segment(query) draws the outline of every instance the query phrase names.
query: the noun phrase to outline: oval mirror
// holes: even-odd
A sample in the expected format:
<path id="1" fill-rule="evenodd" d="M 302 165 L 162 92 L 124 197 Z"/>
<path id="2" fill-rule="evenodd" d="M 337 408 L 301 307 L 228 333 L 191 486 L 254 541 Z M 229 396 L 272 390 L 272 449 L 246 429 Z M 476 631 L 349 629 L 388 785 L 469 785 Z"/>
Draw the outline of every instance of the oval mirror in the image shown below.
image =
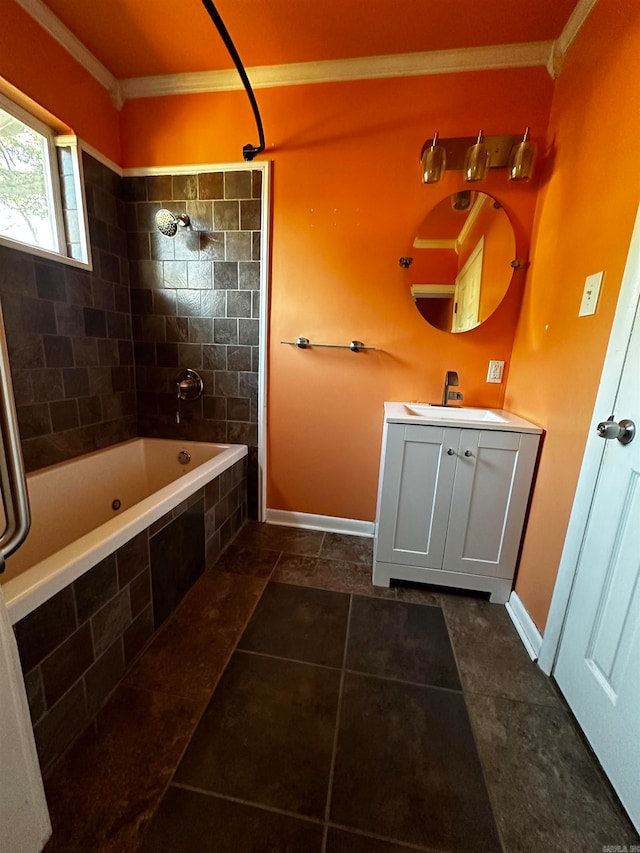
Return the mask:
<path id="1" fill-rule="evenodd" d="M 412 295 L 419 311 L 429 323 L 440 330 L 458 333 L 476 328 L 494 312 L 506 294 L 514 271 L 511 265 L 516 256 L 515 235 L 508 217 L 500 203 L 486 193 L 470 190 L 464 190 L 444 199 L 428 214 L 414 239 L 412 252 L 413 260 L 410 270 Z"/>

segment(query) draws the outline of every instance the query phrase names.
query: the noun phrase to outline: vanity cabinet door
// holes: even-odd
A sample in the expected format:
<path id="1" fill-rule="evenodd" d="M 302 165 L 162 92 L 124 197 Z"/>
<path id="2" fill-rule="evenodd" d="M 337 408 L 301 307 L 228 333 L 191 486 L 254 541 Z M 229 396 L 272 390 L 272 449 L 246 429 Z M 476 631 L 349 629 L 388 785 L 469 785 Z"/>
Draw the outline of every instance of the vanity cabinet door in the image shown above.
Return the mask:
<path id="1" fill-rule="evenodd" d="M 461 434 L 443 567 L 445 571 L 467 573 L 499 578 L 512 578 L 516 563 L 532 480 L 539 439 L 537 435 L 489 430 L 474 430 L 462 429 Z"/>
<path id="2" fill-rule="evenodd" d="M 452 491 L 460 434 L 460 429 L 421 425 L 387 424 L 382 463 L 382 484 L 379 499 L 376 559 L 383 562 L 437 569 L 442 569 Z"/>

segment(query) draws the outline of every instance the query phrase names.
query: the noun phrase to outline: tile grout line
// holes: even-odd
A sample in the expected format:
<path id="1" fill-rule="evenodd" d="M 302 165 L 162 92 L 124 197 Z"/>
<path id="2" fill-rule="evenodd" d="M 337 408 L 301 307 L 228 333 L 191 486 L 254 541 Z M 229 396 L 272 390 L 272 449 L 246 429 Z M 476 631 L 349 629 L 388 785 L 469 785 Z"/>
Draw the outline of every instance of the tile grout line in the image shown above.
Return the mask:
<path id="1" fill-rule="evenodd" d="M 452 638 L 452 633 L 446 609 L 443 602 L 441 609 L 446 629 L 456 668 L 463 693 L 464 693 L 464 682 L 462 676 L 462 671 L 458 659 L 458 654 L 457 656 L 455 645 Z"/>
<path id="2" fill-rule="evenodd" d="M 466 700 L 466 696 L 463 691 L 463 698 L 468 718 L 473 741 L 480 766 L 481 772 L 490 806 L 499 842 L 504 853 L 509 853 L 509 848 L 503 835 L 503 832 L 498 817 L 498 810 L 494 795 L 493 789 L 489 782 L 487 775 L 487 771 L 478 744 L 478 738 L 473 715 L 470 712 Z"/>
<path id="3" fill-rule="evenodd" d="M 489 783 L 485 766 L 479 747 L 475 724 L 467 702 L 467 692 L 464 687 L 464 683 L 456 649 L 452 638 L 452 634 L 447 614 L 446 607 L 442 607 L 443 616 L 449 639 L 461 686 L 461 693 L 468 719 L 473 741 L 481 771 L 499 842 L 504 853 L 508 853 L 508 848 L 502 832 L 498 818 L 498 811 L 492 788 Z"/>
<path id="4" fill-rule="evenodd" d="M 271 582 L 274 575 L 283 555 L 282 551 L 278 552 L 278 556 L 275 561 L 274 566 L 273 566 L 270 574 L 267 580 L 267 582 Z"/>
<path id="5" fill-rule="evenodd" d="M 402 849 L 415 850 L 424 853 L 437 853 L 434 848 L 417 845 L 412 842 L 377 834 L 358 828 L 329 821 L 327 825 L 327 829 L 332 828 L 340 830 L 359 837 L 381 841 L 393 845 L 400 845 Z M 440 852 L 445 853 L 445 851 Z"/>
<path id="6" fill-rule="evenodd" d="M 345 668 L 345 672 L 363 677 L 370 678 L 395 684 L 407 685 L 412 687 L 433 689 L 438 691 L 460 696 L 464 695 L 462 688 L 459 689 L 455 688 L 445 687 L 425 682 L 421 682 L 381 675 L 375 673 Z"/>
<path id="7" fill-rule="evenodd" d="M 268 581 L 266 578 L 260 594 L 257 598 L 238 634 L 238 638 L 231 648 L 224 665 L 221 669 L 220 674 L 207 700 L 203 704 L 202 712 L 198 715 L 179 757 L 177 758 L 169 778 L 161 793 L 158 797 L 154 808 L 139 838 L 140 845 L 146 835 L 161 804 L 167 792 L 173 781 L 175 774 L 208 707 L 212 697 L 217 689 L 222 678 L 237 647 L 237 643 L 243 634 L 265 591 Z"/>
<path id="8" fill-rule="evenodd" d="M 235 651 L 242 654 L 252 655 L 258 657 L 283 661 L 334 671 L 342 671 L 346 673 L 387 682 L 421 688 L 435 689 L 439 691 L 456 695 L 463 695 L 463 689 L 446 687 L 430 683 L 397 678 L 363 670 L 350 669 L 343 665 L 338 667 L 305 660 L 246 649 L 238 646 Z M 476 696 L 485 694 L 472 694 Z"/>
<path id="9" fill-rule="evenodd" d="M 247 649 L 237 646 L 235 650 L 237 653 L 250 655 L 262 658 L 272 659 L 282 661 L 290 662 L 302 665 L 324 669 L 334 672 L 341 671 L 342 666 L 333 666 L 326 664 L 317 663 L 317 662 L 261 652 L 250 649 Z"/>
<path id="10" fill-rule="evenodd" d="M 317 555 L 316 555 L 319 559 L 322 552 L 323 546 L 324 546 L 327 534 L 325 530 L 322 533 L 322 538 L 320 542 L 320 544 Z"/>
<path id="11" fill-rule="evenodd" d="M 355 595 L 370 599 L 396 601 L 394 597 L 376 595 L 367 591 L 350 589 L 339 589 L 335 586 L 325 585 L 319 585 L 320 581 L 314 579 L 314 582 L 309 582 L 301 583 L 294 577 L 290 577 L 283 579 L 274 578 L 271 582 L 282 584 L 317 590 L 340 593 L 347 595 Z M 310 559 L 320 559 L 315 556 Z M 427 605 L 417 605 L 420 606 L 429 606 Z M 293 555 L 297 557 L 302 555 Z M 353 565 L 359 565 L 354 563 Z"/>
<path id="12" fill-rule="evenodd" d="M 338 697 L 335 720 L 335 726 L 327 791 L 327 796 L 325 809 L 323 838 L 321 850 L 321 853 L 325 853 L 327 840 L 328 828 L 328 823 L 330 816 L 332 797 L 332 792 L 335 773 L 335 765 L 336 761 L 340 719 L 341 715 L 346 666 L 353 600 L 353 596 L 350 595 L 344 643 Z"/>
<path id="13" fill-rule="evenodd" d="M 548 704 L 515 697 L 508 696 L 497 693 L 490 693 L 471 689 L 463 688 L 464 695 L 481 697 L 519 704 L 561 711 L 567 716 L 569 716 L 566 710 L 558 704 Z"/>
<path id="14" fill-rule="evenodd" d="M 266 811 L 273 814 L 283 815 L 295 819 L 322 826 L 324 823 L 323 819 L 280 808 L 278 807 L 211 790 L 206 789 L 180 782 L 171 782 L 169 786 L 175 789 L 188 791 L 199 795 L 231 802 L 253 808 Z"/>

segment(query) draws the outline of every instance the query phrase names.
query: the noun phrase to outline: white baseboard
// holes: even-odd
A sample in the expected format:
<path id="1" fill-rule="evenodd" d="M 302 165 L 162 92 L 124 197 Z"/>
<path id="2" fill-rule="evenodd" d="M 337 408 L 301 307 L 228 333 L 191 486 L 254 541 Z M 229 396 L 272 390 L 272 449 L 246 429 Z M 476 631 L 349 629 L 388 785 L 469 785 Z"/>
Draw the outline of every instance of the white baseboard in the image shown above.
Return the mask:
<path id="1" fill-rule="evenodd" d="M 297 512 L 266 509 L 266 522 L 271 524 L 336 533 L 373 538 L 375 525 L 371 522 Z"/>
<path id="2" fill-rule="evenodd" d="M 542 643 L 542 636 L 515 591 L 512 591 L 509 599 L 505 607 L 529 655 L 533 661 L 537 660 Z"/>

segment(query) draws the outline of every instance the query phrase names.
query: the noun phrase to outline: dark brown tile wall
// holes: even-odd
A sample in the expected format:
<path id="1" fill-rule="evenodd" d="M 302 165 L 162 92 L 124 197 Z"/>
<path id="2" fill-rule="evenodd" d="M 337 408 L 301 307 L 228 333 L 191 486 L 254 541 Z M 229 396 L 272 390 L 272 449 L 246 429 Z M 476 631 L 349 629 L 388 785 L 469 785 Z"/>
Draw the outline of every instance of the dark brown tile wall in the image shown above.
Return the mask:
<path id="1" fill-rule="evenodd" d="M 102 561 L 16 624 L 15 629 L 40 762 L 45 774 L 97 713 L 144 646 L 204 570 L 214 564 L 221 550 L 239 530 L 246 517 L 246 459 L 243 459 Z M 195 532 L 200 540 L 191 544 L 191 561 L 182 559 L 186 538 Z M 167 572 L 166 555 L 172 556 L 175 572 Z"/>
<path id="2" fill-rule="evenodd" d="M 124 178 L 123 185 L 126 200 L 131 281 L 132 316 L 138 401 L 139 435 L 247 444 L 250 449 L 248 476 L 250 514 L 255 516 L 257 504 L 257 409 L 260 281 L 261 171 L 250 170 L 191 175 Z M 181 404 L 181 424 L 176 423 L 176 379 L 180 370 L 189 367 L 198 371 L 204 382 L 204 395 L 194 403 Z M 154 216 L 162 208 L 189 215 L 191 222 L 173 238 L 164 237 L 155 229 Z"/>
<path id="3" fill-rule="evenodd" d="M 205 504 L 205 533 L 206 565 L 209 569 L 216 563 L 221 553 L 238 532 L 248 517 L 248 483 L 247 474 L 250 462 L 249 457 L 245 457 L 224 472 L 217 478 L 207 484 L 204 490 Z"/>
<path id="4" fill-rule="evenodd" d="M 155 533 L 150 542 L 154 622 L 157 627 L 166 620 L 205 569 L 204 508 L 204 497 L 203 490 L 199 490 L 187 503 L 184 511 Z"/>
<path id="5" fill-rule="evenodd" d="M 43 772 L 47 771 L 98 710 L 122 676 L 126 668 L 152 633 L 149 555 L 147 532 L 143 532 L 94 567 L 16 624 L 15 631 L 25 680 L 37 747 Z M 138 643 L 131 647 L 131 635 L 137 636 Z M 140 595 L 139 588 L 146 589 L 146 595 Z"/>
<path id="6" fill-rule="evenodd" d="M 120 199 L 121 179 L 86 153 L 83 159 L 93 265 L 91 272 L 0 246 L 0 288 L 25 466 L 30 471 L 136 436 L 136 414 L 125 206 Z"/>

